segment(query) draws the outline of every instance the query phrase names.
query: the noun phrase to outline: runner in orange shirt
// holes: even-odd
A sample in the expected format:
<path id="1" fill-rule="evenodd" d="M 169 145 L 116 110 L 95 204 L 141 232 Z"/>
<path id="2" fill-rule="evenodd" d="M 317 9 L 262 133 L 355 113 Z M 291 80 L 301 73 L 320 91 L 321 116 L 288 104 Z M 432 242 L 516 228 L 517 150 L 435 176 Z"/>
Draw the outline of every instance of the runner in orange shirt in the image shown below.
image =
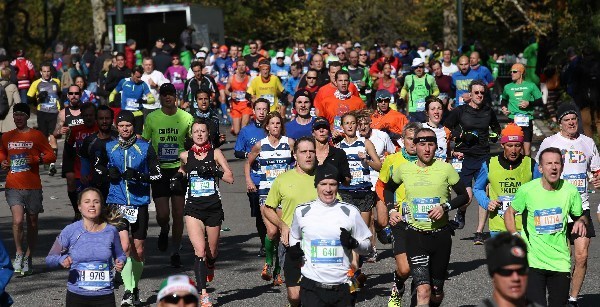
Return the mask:
<path id="1" fill-rule="evenodd" d="M 377 91 L 375 95 L 376 105 L 376 111 L 371 116 L 371 128 L 381 130 L 387 132 L 396 144 L 402 133 L 403 128 L 409 121 L 406 116 L 398 111 L 391 109 L 389 105 L 392 97 L 391 93 L 384 89 Z"/>
<path id="2" fill-rule="evenodd" d="M 225 94 L 231 96 L 231 116 L 233 120 L 231 131 L 233 135 L 238 135 L 241 128 L 247 125 L 253 112 L 253 110 L 250 102 L 246 96 L 246 93 L 250 77 L 246 73 L 247 67 L 246 62 L 243 58 L 239 58 L 236 62 L 236 71 L 230 78 L 225 89 Z"/>
<path id="3" fill-rule="evenodd" d="M 336 74 L 338 71 L 342 70 L 342 65 L 339 61 L 334 61 L 329 63 L 328 69 L 328 73 L 330 82 L 318 89 L 317 93 L 314 99 L 314 106 L 318 109 L 323 106 L 323 102 L 325 98 L 332 97 L 338 88 L 335 82 Z M 348 85 L 348 89 L 352 94 L 352 95 L 360 98 L 360 94 L 357 87 L 352 82 Z"/>
<path id="4" fill-rule="evenodd" d="M 350 79 L 348 71 L 340 70 L 336 72 L 335 77 L 337 88 L 333 95 L 325 98 L 322 102 L 320 106 L 315 106 L 317 115 L 325 117 L 329 121 L 332 126 L 332 133 L 335 138 L 342 133 L 341 122 L 341 116 L 347 112 L 366 108 L 365 104 L 359 96 L 355 96 L 349 90 Z"/>

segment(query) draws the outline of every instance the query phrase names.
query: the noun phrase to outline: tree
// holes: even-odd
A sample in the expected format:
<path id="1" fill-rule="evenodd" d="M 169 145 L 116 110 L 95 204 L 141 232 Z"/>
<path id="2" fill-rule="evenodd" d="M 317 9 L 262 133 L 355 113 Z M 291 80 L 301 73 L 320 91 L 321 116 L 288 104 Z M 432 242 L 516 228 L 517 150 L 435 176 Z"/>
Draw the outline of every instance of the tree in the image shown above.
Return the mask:
<path id="1" fill-rule="evenodd" d="M 107 35 L 106 15 L 107 5 L 106 0 L 90 0 L 92 15 L 93 25 L 94 41 L 97 47 L 100 48 L 104 45 L 104 41 Z"/>

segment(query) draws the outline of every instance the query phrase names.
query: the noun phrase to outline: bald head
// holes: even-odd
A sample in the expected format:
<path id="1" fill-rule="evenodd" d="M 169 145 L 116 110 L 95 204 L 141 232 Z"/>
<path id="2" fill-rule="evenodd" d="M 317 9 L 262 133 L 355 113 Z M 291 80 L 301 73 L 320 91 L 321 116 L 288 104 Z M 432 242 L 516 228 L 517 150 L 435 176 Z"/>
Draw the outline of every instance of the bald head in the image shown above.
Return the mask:
<path id="1" fill-rule="evenodd" d="M 466 56 L 464 55 L 459 58 L 458 63 L 459 70 L 464 74 L 466 74 L 468 71 L 470 67 L 469 64 L 469 58 Z"/>

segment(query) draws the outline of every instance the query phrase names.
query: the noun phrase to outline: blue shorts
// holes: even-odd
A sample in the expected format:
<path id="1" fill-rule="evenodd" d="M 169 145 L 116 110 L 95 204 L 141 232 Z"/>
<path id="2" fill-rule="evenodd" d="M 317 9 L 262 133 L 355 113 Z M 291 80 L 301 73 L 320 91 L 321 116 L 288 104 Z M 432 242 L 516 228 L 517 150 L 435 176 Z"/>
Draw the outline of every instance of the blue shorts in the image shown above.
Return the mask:
<path id="1" fill-rule="evenodd" d="M 486 156 L 477 157 L 469 156 L 465 155 L 462 161 L 462 168 L 459 174 L 461 182 L 467 187 L 472 187 L 473 179 L 477 176 L 481 169 L 482 165 L 489 158 Z"/>

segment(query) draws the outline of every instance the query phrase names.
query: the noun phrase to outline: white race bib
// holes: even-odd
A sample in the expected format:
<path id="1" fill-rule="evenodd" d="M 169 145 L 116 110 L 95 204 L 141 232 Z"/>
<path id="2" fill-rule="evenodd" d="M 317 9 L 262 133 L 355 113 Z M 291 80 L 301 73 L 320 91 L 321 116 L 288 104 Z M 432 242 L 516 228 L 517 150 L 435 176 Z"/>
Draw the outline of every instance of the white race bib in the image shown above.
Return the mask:
<path id="1" fill-rule="evenodd" d="M 563 179 L 576 186 L 579 193 L 585 193 L 587 190 L 587 174 L 585 173 L 580 173 L 578 174 L 563 174 Z"/>
<path id="2" fill-rule="evenodd" d="M 440 197 L 433 197 L 431 198 L 415 198 L 412 200 L 413 204 L 413 209 L 412 211 L 414 220 L 418 222 L 432 222 L 428 215 L 432 208 L 440 204 Z"/>
<path id="3" fill-rule="evenodd" d="M 534 221 L 535 229 L 538 234 L 553 234 L 562 231 L 563 225 L 563 219 L 562 210 L 559 206 L 555 208 L 538 210 L 534 210 Z"/>
<path id="4" fill-rule="evenodd" d="M 101 262 L 91 262 L 87 263 L 79 263 L 75 269 L 79 272 L 79 277 L 76 282 L 76 286 L 86 290 L 95 291 L 106 288 L 110 288 L 111 284 L 112 276 L 109 264 Z"/>
<path id="5" fill-rule="evenodd" d="M 201 197 L 213 195 L 216 192 L 215 187 L 215 181 L 211 179 L 207 179 L 196 176 L 192 176 L 190 179 L 190 195 L 193 197 Z"/>
<path id="6" fill-rule="evenodd" d="M 498 214 L 502 217 L 504 217 L 504 215 L 507 209 L 511 206 L 514 196 L 512 195 L 501 195 L 503 196 L 499 196 L 498 199 L 501 203 L 501 207 L 499 208 L 498 209 Z"/>
<path id="7" fill-rule="evenodd" d="M 463 161 L 457 158 L 453 158 L 451 161 L 451 163 L 454 169 L 459 173 L 461 172 L 462 168 L 462 163 Z"/>
<path id="8" fill-rule="evenodd" d="M 528 122 L 530 121 L 528 115 L 522 114 L 515 114 L 514 119 L 514 123 L 517 125 L 521 127 L 528 127 L 530 123 Z"/>
<path id="9" fill-rule="evenodd" d="M 118 207 L 120 212 L 127 221 L 132 224 L 137 222 L 138 214 L 138 208 L 134 206 L 128 206 L 122 205 Z"/>
<path id="10" fill-rule="evenodd" d="M 338 266 L 343 263 L 344 251 L 342 246 L 340 240 L 332 240 L 314 239 L 316 240 L 311 240 L 310 245 L 311 249 L 310 256 L 311 262 L 312 264 L 323 265 Z"/>

